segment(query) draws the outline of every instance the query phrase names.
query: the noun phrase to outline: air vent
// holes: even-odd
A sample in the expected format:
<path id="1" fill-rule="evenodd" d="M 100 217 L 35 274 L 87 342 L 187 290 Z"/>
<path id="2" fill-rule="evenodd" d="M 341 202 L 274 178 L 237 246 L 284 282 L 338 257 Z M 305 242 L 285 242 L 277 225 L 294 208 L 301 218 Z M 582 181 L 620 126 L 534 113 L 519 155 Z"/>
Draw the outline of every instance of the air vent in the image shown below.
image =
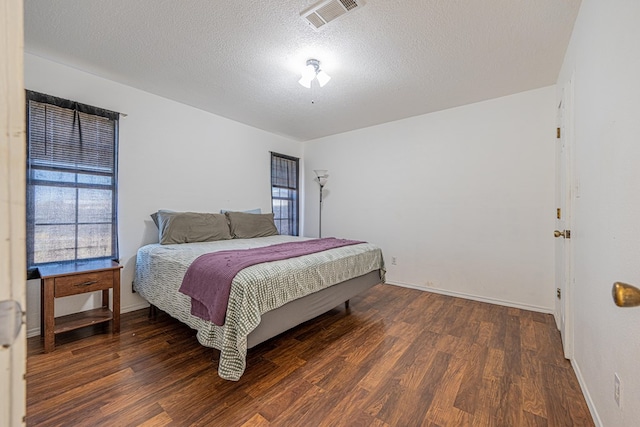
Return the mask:
<path id="1" fill-rule="evenodd" d="M 364 2 L 361 0 L 322 0 L 309 8 L 301 12 L 300 16 L 304 18 L 314 29 L 319 29 L 326 24 L 347 13 L 353 10 L 363 6 Z"/>

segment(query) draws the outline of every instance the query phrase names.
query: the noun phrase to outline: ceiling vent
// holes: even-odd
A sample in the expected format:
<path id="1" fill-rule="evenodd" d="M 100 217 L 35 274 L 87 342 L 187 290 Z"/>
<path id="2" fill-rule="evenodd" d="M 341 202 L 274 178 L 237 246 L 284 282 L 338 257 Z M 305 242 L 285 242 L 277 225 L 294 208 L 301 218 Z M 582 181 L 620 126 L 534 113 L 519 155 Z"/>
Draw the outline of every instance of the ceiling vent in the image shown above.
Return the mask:
<path id="1" fill-rule="evenodd" d="M 300 13 L 300 16 L 304 18 L 315 30 L 319 29 L 326 24 L 353 10 L 363 6 L 364 2 L 361 0 L 323 0 Z"/>

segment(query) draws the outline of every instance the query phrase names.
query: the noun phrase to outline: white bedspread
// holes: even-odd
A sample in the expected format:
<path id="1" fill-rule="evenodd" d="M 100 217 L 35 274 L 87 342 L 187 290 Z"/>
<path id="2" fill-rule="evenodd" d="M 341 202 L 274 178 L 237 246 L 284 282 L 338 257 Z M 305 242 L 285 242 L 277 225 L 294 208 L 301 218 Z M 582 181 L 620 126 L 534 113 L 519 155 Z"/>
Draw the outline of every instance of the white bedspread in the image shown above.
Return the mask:
<path id="1" fill-rule="evenodd" d="M 246 268 L 239 273 L 232 282 L 225 326 L 220 327 L 190 314 L 191 299 L 178 291 L 187 268 L 195 258 L 203 254 L 223 250 L 245 249 L 305 239 L 291 236 L 273 236 L 253 239 L 237 239 L 213 242 L 168 245 L 152 244 L 138 249 L 134 287 L 139 294 L 154 305 L 197 331 L 197 339 L 204 346 L 217 348 L 221 351 L 218 371 L 221 378 L 238 381 L 246 368 L 247 336 L 260 322 L 261 315 L 293 300 L 333 285 L 365 274 L 380 269 L 384 276 L 384 262 L 380 248 L 370 243 L 347 246 L 287 260 L 265 263 Z"/>

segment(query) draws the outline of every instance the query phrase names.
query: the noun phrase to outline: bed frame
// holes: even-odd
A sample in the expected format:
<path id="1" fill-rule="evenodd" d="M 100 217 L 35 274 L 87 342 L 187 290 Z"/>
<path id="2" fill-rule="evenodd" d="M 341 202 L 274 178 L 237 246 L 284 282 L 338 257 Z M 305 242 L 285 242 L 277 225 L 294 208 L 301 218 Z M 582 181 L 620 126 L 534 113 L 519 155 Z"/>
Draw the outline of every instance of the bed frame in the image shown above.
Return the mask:
<path id="1" fill-rule="evenodd" d="M 379 270 L 375 270 L 366 274 L 329 287 L 290 302 L 276 309 L 267 312 L 262 315 L 260 324 L 247 336 L 247 347 L 251 348 L 296 326 L 323 314 L 341 304 L 345 303 L 345 309 L 349 310 L 349 300 L 359 294 L 376 285 L 381 283 L 381 275 Z M 154 305 L 150 305 L 149 318 L 156 318 L 158 309 Z"/>

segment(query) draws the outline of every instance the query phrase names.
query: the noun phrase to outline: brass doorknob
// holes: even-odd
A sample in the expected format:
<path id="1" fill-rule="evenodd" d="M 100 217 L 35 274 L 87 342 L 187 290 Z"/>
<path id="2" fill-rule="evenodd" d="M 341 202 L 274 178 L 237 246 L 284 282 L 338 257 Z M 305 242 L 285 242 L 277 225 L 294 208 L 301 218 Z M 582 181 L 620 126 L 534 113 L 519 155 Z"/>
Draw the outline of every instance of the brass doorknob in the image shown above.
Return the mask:
<path id="1" fill-rule="evenodd" d="M 558 238 L 559 237 L 565 237 L 565 232 L 563 231 L 555 230 L 554 233 L 554 237 Z"/>
<path id="2" fill-rule="evenodd" d="M 612 289 L 612 294 L 615 304 L 620 307 L 633 307 L 640 306 L 640 289 L 628 284 L 620 282 L 615 282 Z"/>

